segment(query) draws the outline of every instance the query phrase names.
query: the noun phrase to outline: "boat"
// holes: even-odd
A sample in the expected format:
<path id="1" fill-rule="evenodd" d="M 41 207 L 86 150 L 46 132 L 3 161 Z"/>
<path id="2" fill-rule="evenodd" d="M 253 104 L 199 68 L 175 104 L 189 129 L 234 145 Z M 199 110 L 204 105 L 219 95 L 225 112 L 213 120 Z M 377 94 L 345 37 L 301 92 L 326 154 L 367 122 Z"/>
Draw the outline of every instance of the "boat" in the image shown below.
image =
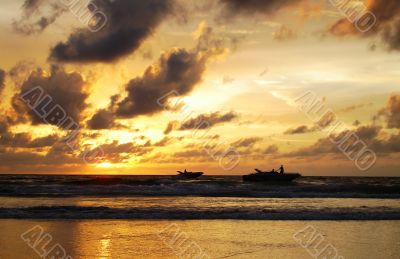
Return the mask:
<path id="1" fill-rule="evenodd" d="M 203 175 L 205 173 L 201 172 L 189 172 L 185 169 L 182 173 L 182 171 L 176 171 L 180 174 L 177 175 L 178 178 L 183 179 L 195 179 Z"/>
<path id="2" fill-rule="evenodd" d="M 289 182 L 301 177 L 301 174 L 297 173 L 279 173 L 274 171 L 272 172 L 264 172 L 257 169 L 256 170 L 257 172 L 242 176 L 244 181 L 263 182 Z"/>

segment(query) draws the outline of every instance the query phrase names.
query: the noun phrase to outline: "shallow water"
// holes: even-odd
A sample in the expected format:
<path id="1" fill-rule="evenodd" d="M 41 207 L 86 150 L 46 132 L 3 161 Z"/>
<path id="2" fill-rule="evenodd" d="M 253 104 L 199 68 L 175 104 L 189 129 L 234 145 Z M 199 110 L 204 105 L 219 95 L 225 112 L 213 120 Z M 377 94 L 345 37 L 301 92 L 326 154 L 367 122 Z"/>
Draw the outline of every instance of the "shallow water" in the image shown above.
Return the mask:
<path id="1" fill-rule="evenodd" d="M 173 245 L 169 245 L 168 240 L 161 233 L 168 227 L 172 225 L 178 227 L 180 232 L 187 236 L 187 240 L 196 244 L 201 248 L 201 252 L 212 258 L 291 258 L 295 259 L 312 258 L 310 254 L 296 241 L 293 235 L 300 230 L 309 225 L 315 228 L 324 238 L 321 247 L 331 244 L 344 258 L 361 259 L 365 258 L 384 259 L 398 258 L 400 251 L 400 221 L 340 221 L 254 221 L 232 220 L 202 220 L 182 221 L 136 220 L 132 221 L 120 220 L 52 220 L 48 221 L 40 220 L 0 220 L 0 258 L 26 259 L 39 258 L 34 251 L 19 236 L 37 224 L 43 227 L 44 233 L 48 233 L 54 238 L 48 247 L 58 243 L 65 248 L 66 252 L 74 258 L 88 258 L 92 259 L 111 258 L 177 258 L 196 258 L 180 252 L 184 251 Z"/>
<path id="2" fill-rule="evenodd" d="M 302 220 L 365 220 L 400 219 L 400 201 L 396 199 L 344 198 L 254 198 L 232 197 L 184 197 L 180 196 L 152 197 L 138 197 L 85 197 L 53 198 L 37 197 L 32 198 L 22 197 L 0 197 L 0 218 L 12 218 L 23 219 L 28 218 L 45 219 L 255 219 Z"/>

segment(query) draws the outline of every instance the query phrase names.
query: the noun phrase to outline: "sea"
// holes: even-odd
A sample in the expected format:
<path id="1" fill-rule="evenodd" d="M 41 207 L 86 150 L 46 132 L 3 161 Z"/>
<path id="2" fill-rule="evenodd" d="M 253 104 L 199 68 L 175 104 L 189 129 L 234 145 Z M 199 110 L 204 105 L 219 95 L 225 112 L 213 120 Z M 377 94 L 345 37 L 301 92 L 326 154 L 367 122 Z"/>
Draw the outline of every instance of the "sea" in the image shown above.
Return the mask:
<path id="1" fill-rule="evenodd" d="M 280 184 L 243 182 L 241 176 L 203 176 L 196 180 L 181 180 L 173 176 L 124 176 L 82 175 L 0 175 L 0 258 L 95 258 L 341 258 L 398 258 L 400 251 L 400 178 L 346 177 L 303 177 L 291 183 Z M 51 257 L 40 254 L 20 236 L 36 226 L 52 237 L 54 244 L 59 244 L 65 251 L 65 256 Z M 323 237 L 326 247 L 330 245 L 336 249 L 336 256 L 319 256 L 296 239 L 296 233 L 308 228 Z M 194 256 L 183 253 L 181 247 L 177 249 L 159 235 L 171 227 L 179 229 L 180 233 L 202 250 L 202 254 Z"/>
<path id="2" fill-rule="evenodd" d="M 240 176 L 205 176 L 197 180 L 179 180 L 172 176 L 95 176 L 37 175 L 1 175 L 0 180 L 0 218 L 112 219 L 246 219 L 253 220 L 260 219 L 303 220 L 343 220 L 348 219 L 367 220 L 400 219 L 400 178 L 315 177 L 304 177 L 292 183 L 276 184 L 243 182 Z"/>

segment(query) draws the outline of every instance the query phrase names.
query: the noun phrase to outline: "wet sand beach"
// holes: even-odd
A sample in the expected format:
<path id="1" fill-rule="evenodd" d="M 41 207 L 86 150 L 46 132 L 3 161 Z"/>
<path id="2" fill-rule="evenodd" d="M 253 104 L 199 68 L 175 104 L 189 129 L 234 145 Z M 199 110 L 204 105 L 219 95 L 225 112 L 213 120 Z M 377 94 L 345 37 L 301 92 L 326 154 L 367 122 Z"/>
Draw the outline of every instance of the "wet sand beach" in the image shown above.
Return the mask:
<path id="1" fill-rule="evenodd" d="M 44 232 L 53 237 L 48 247 L 59 244 L 64 248 L 67 254 L 74 258 L 165 258 L 196 258 L 194 254 L 185 254 L 183 246 L 171 245 L 167 230 L 173 228 L 179 230 L 180 235 L 186 238 L 186 242 L 192 242 L 200 247 L 203 258 L 313 258 L 292 235 L 310 225 L 324 236 L 320 248 L 330 244 L 336 248 L 339 254 L 345 258 L 379 258 L 392 259 L 397 258 L 400 253 L 400 221 L 261 221 L 233 220 L 195 220 L 191 221 L 147 220 L 6 220 L 0 220 L 0 258 L 12 258 L 25 259 L 40 258 L 32 248 L 19 236 L 23 233 L 35 226 L 41 226 Z"/>

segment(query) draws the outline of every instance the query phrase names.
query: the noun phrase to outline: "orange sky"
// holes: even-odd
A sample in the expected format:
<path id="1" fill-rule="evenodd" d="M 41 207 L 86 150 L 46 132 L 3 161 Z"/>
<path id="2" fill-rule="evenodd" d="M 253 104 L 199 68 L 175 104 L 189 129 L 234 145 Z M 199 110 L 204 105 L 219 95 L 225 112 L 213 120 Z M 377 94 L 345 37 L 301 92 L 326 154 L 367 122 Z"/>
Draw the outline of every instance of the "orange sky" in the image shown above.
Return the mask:
<path id="1" fill-rule="evenodd" d="M 170 0 L 132 1 L 116 0 L 94 0 L 92 13 L 78 0 L 75 7 L 56 0 L 25 1 L 3 0 L 0 5 L 0 46 L 1 50 L 0 71 L 0 173 L 145 174 L 173 174 L 177 169 L 202 170 L 210 174 L 243 174 L 258 168 L 272 169 L 284 164 L 288 171 L 298 171 L 306 175 L 397 176 L 400 168 L 400 106 L 399 83 L 400 33 L 397 25 L 400 6 L 397 1 L 354 1 L 359 11 L 349 16 L 349 7 L 314 0 L 292 1 L 253 1 L 248 3 L 236 0 L 202 1 Z M 295 101 L 307 92 L 323 105 L 319 112 L 302 109 L 303 103 Z M 370 12 L 376 17 L 376 24 L 364 32 L 357 29 L 357 19 Z M 64 116 L 59 121 L 54 118 L 56 105 Z M 45 95 L 52 100 L 46 108 L 43 102 Z M 361 152 L 371 150 L 369 157 L 362 157 Z M 330 111 L 329 116 L 322 116 L 321 110 Z M 33 94 L 35 89 L 42 93 L 40 97 Z M 359 142 L 345 136 L 356 136 Z M 89 20 L 96 13 L 98 20 Z M 73 121 L 78 128 L 69 127 Z M 44 114 L 37 113 L 42 107 Z"/>

